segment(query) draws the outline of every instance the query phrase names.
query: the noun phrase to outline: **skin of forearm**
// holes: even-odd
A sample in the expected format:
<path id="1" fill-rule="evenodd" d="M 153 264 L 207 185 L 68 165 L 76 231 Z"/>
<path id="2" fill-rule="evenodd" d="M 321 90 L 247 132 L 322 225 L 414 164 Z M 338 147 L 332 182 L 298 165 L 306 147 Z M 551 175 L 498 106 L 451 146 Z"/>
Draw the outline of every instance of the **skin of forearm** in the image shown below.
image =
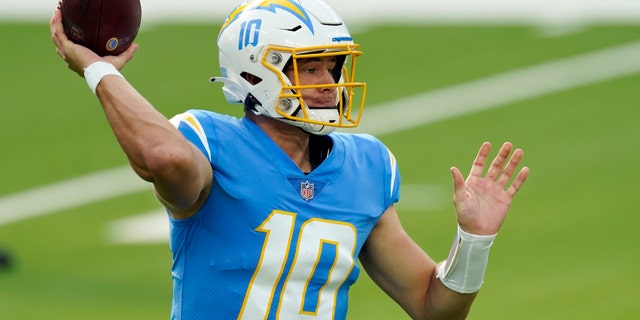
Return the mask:
<path id="1" fill-rule="evenodd" d="M 176 171 L 182 162 L 187 160 L 181 158 L 191 154 L 191 147 L 174 126 L 125 80 L 119 77 L 109 76 L 104 78 L 97 88 L 97 94 L 103 107 L 105 114 L 117 140 L 130 161 L 132 167 L 139 176 L 147 181 L 154 182 L 159 174 L 170 174 Z"/>
<path id="2" fill-rule="evenodd" d="M 425 319 L 433 320 L 440 319 L 449 319 L 453 320 L 462 319 L 466 319 L 477 293 L 467 294 L 458 293 L 451 290 L 444 286 L 440 280 L 436 278 L 437 268 L 432 275 L 425 308 L 427 312 Z"/>

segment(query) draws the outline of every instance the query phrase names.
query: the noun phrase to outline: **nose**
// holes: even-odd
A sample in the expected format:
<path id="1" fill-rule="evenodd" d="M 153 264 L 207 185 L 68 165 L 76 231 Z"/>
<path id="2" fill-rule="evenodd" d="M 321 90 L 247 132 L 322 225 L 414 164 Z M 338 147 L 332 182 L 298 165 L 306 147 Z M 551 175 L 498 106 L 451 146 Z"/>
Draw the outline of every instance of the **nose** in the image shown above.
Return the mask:
<path id="1" fill-rule="evenodd" d="M 330 85 L 332 86 L 324 87 L 319 88 L 323 91 L 332 91 L 336 89 L 335 86 L 333 86 L 336 82 L 330 69 L 325 69 L 324 70 L 317 80 L 317 84 L 325 84 Z"/>

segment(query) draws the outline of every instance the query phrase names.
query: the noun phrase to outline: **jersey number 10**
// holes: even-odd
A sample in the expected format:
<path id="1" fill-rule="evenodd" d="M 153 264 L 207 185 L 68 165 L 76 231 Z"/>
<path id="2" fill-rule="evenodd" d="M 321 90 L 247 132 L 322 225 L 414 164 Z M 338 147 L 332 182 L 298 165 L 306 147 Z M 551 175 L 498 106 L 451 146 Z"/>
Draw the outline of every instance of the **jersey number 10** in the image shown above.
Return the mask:
<path id="1" fill-rule="evenodd" d="M 355 264 L 353 256 L 356 245 L 356 231 L 354 226 L 344 222 L 320 219 L 311 219 L 303 223 L 300 229 L 297 243 L 292 243 L 296 215 L 294 213 L 275 210 L 256 230 L 265 234 L 265 238 L 260 259 L 249 285 L 238 319 L 266 319 L 275 294 L 277 285 L 282 277 L 286 276 L 278 301 L 276 319 L 334 319 L 338 291 L 351 272 Z M 313 307 L 305 306 L 309 284 L 316 272 L 325 245 L 335 245 L 335 256 L 326 281 L 319 290 L 316 303 Z M 296 250 L 288 274 L 283 274 L 290 249 Z"/>

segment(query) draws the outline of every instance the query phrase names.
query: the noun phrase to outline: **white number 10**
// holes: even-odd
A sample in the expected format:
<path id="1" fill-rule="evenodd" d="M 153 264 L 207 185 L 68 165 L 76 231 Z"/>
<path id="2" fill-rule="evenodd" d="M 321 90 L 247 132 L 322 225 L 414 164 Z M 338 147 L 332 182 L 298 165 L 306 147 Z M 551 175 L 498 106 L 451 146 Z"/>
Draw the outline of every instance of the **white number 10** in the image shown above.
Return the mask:
<path id="1" fill-rule="evenodd" d="M 260 259 L 249 285 L 238 319 L 267 319 L 277 285 L 281 280 L 290 249 L 294 249 L 295 253 L 291 267 L 284 282 L 276 313 L 277 319 L 334 319 L 338 289 L 346 280 L 354 266 L 353 256 L 356 244 L 356 231 L 353 225 L 343 222 L 320 219 L 312 219 L 305 221 L 301 227 L 297 243 L 292 243 L 295 218 L 295 213 L 280 211 L 273 211 L 270 216 L 255 230 L 266 234 Z M 335 245 L 335 256 L 326 281 L 319 291 L 315 310 L 305 310 L 305 300 L 309 284 L 315 273 L 325 245 Z"/>

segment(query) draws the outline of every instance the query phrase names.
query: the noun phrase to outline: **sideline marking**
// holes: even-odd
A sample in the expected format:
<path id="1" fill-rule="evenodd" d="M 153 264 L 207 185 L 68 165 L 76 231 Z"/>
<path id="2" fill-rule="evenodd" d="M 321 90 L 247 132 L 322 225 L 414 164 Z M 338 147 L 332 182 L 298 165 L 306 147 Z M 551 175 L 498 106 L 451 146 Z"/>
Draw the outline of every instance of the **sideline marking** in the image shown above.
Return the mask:
<path id="1" fill-rule="evenodd" d="M 625 76 L 640 72 L 640 41 L 614 47 L 521 69 L 418 95 L 375 107 L 368 107 L 356 132 L 367 132 L 377 135 L 383 135 L 471 113 L 502 106 L 506 104 L 559 91 Z M 125 166 L 96 173 L 0 198 L 0 226 L 29 218 L 48 214 L 86 204 L 149 189 L 149 184 L 138 178 L 129 167 Z"/>

